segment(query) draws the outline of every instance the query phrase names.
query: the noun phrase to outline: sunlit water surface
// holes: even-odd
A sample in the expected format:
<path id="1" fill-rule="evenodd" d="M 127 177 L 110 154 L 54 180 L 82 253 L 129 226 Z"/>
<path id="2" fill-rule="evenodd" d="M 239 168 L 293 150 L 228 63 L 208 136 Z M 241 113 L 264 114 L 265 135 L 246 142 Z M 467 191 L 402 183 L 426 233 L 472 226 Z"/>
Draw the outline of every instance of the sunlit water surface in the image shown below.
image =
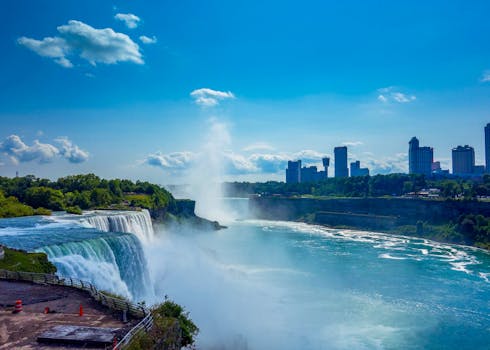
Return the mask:
<path id="1" fill-rule="evenodd" d="M 201 330 L 197 347 L 204 349 L 490 349 L 490 254 L 474 249 L 447 245 L 414 238 L 357 231 L 337 230 L 297 223 L 246 220 L 229 222 L 229 229 L 214 232 L 178 231 L 158 229 L 148 241 L 128 240 L 127 234 L 100 232 L 83 221 L 67 215 L 48 219 L 34 218 L 0 220 L 0 243 L 26 249 L 46 251 L 63 272 L 82 273 L 84 277 L 115 291 L 121 290 L 135 299 L 139 296 L 154 304 L 166 295 L 184 305 Z M 108 243 L 111 254 L 101 248 L 90 255 L 79 244 L 98 247 L 100 238 L 124 239 L 124 244 Z M 88 265 L 92 259 L 100 259 L 107 265 L 103 271 Z M 142 274 L 143 268 L 150 276 L 136 281 L 133 276 Z M 67 244 L 72 248 L 61 250 L 56 248 Z M 109 281 L 109 275 L 118 273 L 118 277 Z M 145 265 L 139 269 L 134 266 L 129 269 L 127 265 Z M 135 263 L 134 254 L 141 255 Z M 137 245 L 129 250 L 128 244 Z"/>

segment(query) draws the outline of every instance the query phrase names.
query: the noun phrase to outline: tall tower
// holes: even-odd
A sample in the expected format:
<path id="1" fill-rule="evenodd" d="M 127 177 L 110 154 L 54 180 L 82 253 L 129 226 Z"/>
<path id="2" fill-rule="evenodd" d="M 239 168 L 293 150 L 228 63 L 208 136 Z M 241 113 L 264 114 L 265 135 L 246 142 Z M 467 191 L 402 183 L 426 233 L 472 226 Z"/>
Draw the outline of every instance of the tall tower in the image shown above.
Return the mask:
<path id="1" fill-rule="evenodd" d="M 433 153 L 433 148 L 425 146 L 420 148 L 419 144 L 419 140 L 414 136 L 409 143 L 409 174 L 422 174 L 426 176 L 426 177 L 430 177 L 432 173 Z"/>
<path id="2" fill-rule="evenodd" d="M 488 123 L 485 127 L 484 129 L 485 133 L 485 171 L 486 173 L 490 173 L 490 123 Z"/>
<path id="3" fill-rule="evenodd" d="M 417 170 L 418 157 L 419 141 L 416 137 L 412 137 L 412 138 L 409 142 L 409 174 L 414 174 L 418 172 Z"/>
<path id="4" fill-rule="evenodd" d="M 328 157 L 324 157 L 323 159 L 322 157 L 322 161 L 325 171 L 325 178 L 328 178 L 328 168 L 330 164 L 330 158 Z"/>
<path id="5" fill-rule="evenodd" d="M 349 176 L 348 172 L 347 157 L 347 149 L 346 145 L 341 147 L 335 147 L 334 149 L 335 173 L 335 177 L 347 177 Z"/>

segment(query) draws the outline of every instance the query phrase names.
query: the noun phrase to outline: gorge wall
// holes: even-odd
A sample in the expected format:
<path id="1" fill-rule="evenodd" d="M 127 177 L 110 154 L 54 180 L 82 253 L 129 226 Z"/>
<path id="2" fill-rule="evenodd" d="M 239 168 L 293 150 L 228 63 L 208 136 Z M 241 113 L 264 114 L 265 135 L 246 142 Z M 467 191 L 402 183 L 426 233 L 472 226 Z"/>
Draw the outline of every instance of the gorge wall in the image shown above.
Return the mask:
<path id="1" fill-rule="evenodd" d="M 490 216 L 490 202 L 449 200 L 445 201 L 398 198 L 343 198 L 327 199 L 305 198 L 293 198 L 270 196 L 257 197 L 250 198 L 250 210 L 254 216 L 261 219 L 276 220 L 304 220 L 306 216 L 310 216 L 311 221 L 324 224 L 359 226 L 365 224 L 384 227 L 388 228 L 393 225 L 415 225 L 419 220 L 428 222 L 432 224 L 441 224 L 455 220 L 462 214 L 472 214 Z"/>

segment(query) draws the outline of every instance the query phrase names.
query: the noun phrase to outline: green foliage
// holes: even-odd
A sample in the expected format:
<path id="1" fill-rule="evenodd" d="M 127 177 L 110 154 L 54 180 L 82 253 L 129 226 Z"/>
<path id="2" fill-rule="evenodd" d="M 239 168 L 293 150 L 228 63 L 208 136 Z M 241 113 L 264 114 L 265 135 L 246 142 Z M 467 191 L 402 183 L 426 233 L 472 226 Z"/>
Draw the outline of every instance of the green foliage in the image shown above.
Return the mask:
<path id="1" fill-rule="evenodd" d="M 464 235 L 467 244 L 474 244 L 478 243 L 483 244 L 490 244 L 490 218 L 482 215 L 466 214 L 468 215 L 461 215 L 458 219 L 456 227 L 457 231 Z"/>
<path id="2" fill-rule="evenodd" d="M 21 216 L 40 215 L 51 215 L 51 211 L 43 208 L 39 208 L 35 209 L 27 205 L 20 203 L 17 198 L 13 197 L 13 196 L 5 198 L 2 192 L 0 192 L 0 218 L 17 217 Z"/>
<path id="3" fill-rule="evenodd" d="M 168 349 L 187 348 L 195 344 L 195 338 L 199 331 L 198 327 L 193 323 L 188 314 L 183 307 L 171 301 L 166 298 L 165 302 L 152 308 L 153 322 L 153 326 L 149 333 L 142 332 L 135 336 L 127 349 L 131 350 L 162 349 Z"/>
<path id="4" fill-rule="evenodd" d="M 112 207 L 126 210 L 128 206 L 158 210 L 171 211 L 176 208 L 175 199 L 165 188 L 146 182 L 115 179 L 111 180 L 102 179 L 93 174 L 86 174 L 63 177 L 54 182 L 46 179 L 39 179 L 31 175 L 17 178 L 0 177 L 0 190 L 10 198 L 7 202 L 3 199 L 4 204 L 0 210 L 0 216 L 5 217 L 33 215 L 40 214 L 44 215 L 48 213 L 44 208 L 57 211 L 65 210 L 74 213 L 79 214 L 81 210 Z M 30 207 L 39 208 L 34 210 Z"/>
<path id="5" fill-rule="evenodd" d="M 25 203 L 35 208 L 42 207 L 57 211 L 63 210 L 64 206 L 64 195 L 60 190 L 56 190 L 48 187 L 31 187 L 26 190 L 25 197 Z"/>
<path id="6" fill-rule="evenodd" d="M 182 335 L 182 345 L 183 347 L 194 344 L 195 340 L 195 336 L 197 336 L 199 329 L 193 322 L 189 317 L 189 313 L 185 311 L 183 307 L 176 303 L 168 299 L 163 303 L 154 307 L 152 311 L 157 323 L 169 318 L 177 320 L 181 329 Z"/>
<path id="7" fill-rule="evenodd" d="M 370 197 L 401 196 L 413 192 L 417 192 L 425 188 L 432 188 L 439 189 L 442 197 L 448 199 L 460 199 L 473 200 L 480 196 L 490 196 L 490 175 L 485 175 L 481 181 L 469 179 L 426 179 L 424 175 L 391 174 L 387 175 L 366 176 L 342 178 L 329 178 L 318 182 L 291 184 L 273 181 L 262 183 L 234 182 L 224 184 L 225 195 L 241 197 L 256 194 L 274 195 L 273 194 L 290 196 L 299 195 L 303 196 L 308 195 L 319 197 Z"/>
<path id="8" fill-rule="evenodd" d="M 71 214 L 82 215 L 83 213 L 82 209 L 78 206 L 69 206 L 71 207 L 66 207 L 65 210 L 66 212 Z"/>
<path id="9" fill-rule="evenodd" d="M 0 260 L 0 269 L 4 269 L 12 271 L 19 271 L 41 273 L 56 273 L 56 268 L 53 264 L 49 262 L 45 253 L 28 253 L 24 251 L 12 249 L 4 247 L 5 255 L 4 259 Z"/>

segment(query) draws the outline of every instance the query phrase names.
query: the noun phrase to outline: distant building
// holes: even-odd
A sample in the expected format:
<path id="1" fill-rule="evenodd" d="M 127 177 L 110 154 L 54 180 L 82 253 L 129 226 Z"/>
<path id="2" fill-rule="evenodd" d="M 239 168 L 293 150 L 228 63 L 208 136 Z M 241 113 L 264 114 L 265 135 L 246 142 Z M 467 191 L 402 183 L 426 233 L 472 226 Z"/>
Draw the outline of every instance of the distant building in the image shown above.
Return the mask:
<path id="1" fill-rule="evenodd" d="M 433 155 L 433 147 L 419 147 L 419 140 L 414 136 L 409 143 L 409 174 L 421 174 L 430 177 L 432 173 Z"/>
<path id="2" fill-rule="evenodd" d="M 452 166 L 453 172 L 452 170 L 453 175 L 463 176 L 467 176 L 473 174 L 475 169 L 475 153 L 474 148 L 467 145 L 463 146 L 459 146 L 452 149 Z"/>
<path id="3" fill-rule="evenodd" d="M 321 159 L 323 160 L 322 161 L 324 168 L 325 173 L 324 177 L 325 179 L 328 178 L 328 170 L 330 163 L 330 158 L 326 157 L 325 157 Z"/>
<path id="4" fill-rule="evenodd" d="M 335 172 L 335 177 L 347 177 L 349 176 L 347 160 L 347 149 L 346 145 L 341 147 L 335 147 L 334 150 Z"/>
<path id="5" fill-rule="evenodd" d="M 350 175 L 351 177 L 360 176 L 365 176 L 369 175 L 369 169 L 367 168 L 361 168 L 360 165 L 360 161 L 350 162 Z"/>
<path id="6" fill-rule="evenodd" d="M 315 182 L 319 180 L 318 175 L 318 171 L 316 166 L 308 166 L 310 167 L 305 167 L 301 168 L 301 182 Z"/>
<path id="7" fill-rule="evenodd" d="M 479 176 L 483 175 L 485 173 L 485 169 L 486 169 L 484 165 L 475 165 L 473 173 L 474 175 Z"/>
<path id="8" fill-rule="evenodd" d="M 442 171 L 440 161 L 436 161 L 432 163 L 432 167 L 431 168 L 432 172 L 438 172 Z"/>
<path id="9" fill-rule="evenodd" d="M 288 161 L 288 166 L 286 170 L 286 183 L 294 183 L 311 182 L 315 182 L 327 179 L 328 175 L 328 168 L 330 160 L 328 157 L 322 158 L 322 160 L 325 170 L 319 172 L 317 166 L 301 167 L 301 160 L 295 161 Z"/>
<path id="10" fill-rule="evenodd" d="M 486 173 L 490 173 L 490 123 L 489 123 L 485 126 L 484 130 L 485 136 L 485 171 Z"/>
<path id="11" fill-rule="evenodd" d="M 286 183 L 300 183 L 301 181 L 301 160 L 297 160 L 299 161 L 288 161 L 288 166 L 286 170 Z"/>

